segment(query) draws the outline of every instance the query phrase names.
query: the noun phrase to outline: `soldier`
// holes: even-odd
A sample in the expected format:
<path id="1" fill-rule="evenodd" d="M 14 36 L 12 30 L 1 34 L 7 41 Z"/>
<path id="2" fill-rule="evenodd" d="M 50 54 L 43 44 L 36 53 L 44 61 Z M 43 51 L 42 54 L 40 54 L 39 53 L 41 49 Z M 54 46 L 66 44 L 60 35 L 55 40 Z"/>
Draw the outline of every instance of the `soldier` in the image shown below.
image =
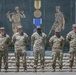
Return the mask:
<path id="1" fill-rule="evenodd" d="M 73 24 L 73 30 L 68 33 L 66 37 L 66 40 L 69 42 L 70 46 L 70 51 L 69 49 L 70 56 L 69 58 L 70 62 L 70 66 L 69 64 L 70 68 L 69 70 L 71 73 L 72 69 L 74 60 L 74 56 L 76 53 L 76 24 Z"/>
<path id="2" fill-rule="evenodd" d="M 60 71 L 62 71 L 62 64 L 63 60 L 62 62 L 63 56 L 63 52 L 62 51 L 64 44 L 64 40 L 63 36 L 60 35 L 60 32 L 57 28 L 55 31 L 55 35 L 51 37 L 49 41 L 50 45 L 52 48 L 52 72 L 56 71 L 55 70 L 56 64 L 56 60 L 58 57 L 59 70 Z"/>
<path id="3" fill-rule="evenodd" d="M 3 56 L 4 64 L 4 68 L 6 72 L 8 68 L 8 47 L 10 44 L 10 39 L 9 34 L 8 36 L 5 32 L 5 28 L 3 27 L 1 27 L 0 30 L 0 70 L 1 72 L 2 59 Z"/>
<path id="4" fill-rule="evenodd" d="M 38 57 L 40 54 L 40 58 L 42 70 L 44 69 L 44 56 L 45 52 L 44 49 L 45 51 L 46 38 L 46 34 L 42 32 L 41 27 L 39 26 L 37 26 L 37 32 L 33 33 L 31 37 L 32 45 L 33 45 L 34 59 L 34 66 L 35 72 L 38 64 Z"/>
<path id="5" fill-rule="evenodd" d="M 19 72 L 19 68 L 20 64 L 19 59 L 20 61 L 20 56 L 22 56 L 23 63 L 24 71 L 26 72 L 27 71 L 26 60 L 26 47 L 28 44 L 28 35 L 27 34 L 23 32 L 22 26 L 18 26 L 18 32 L 13 35 L 12 37 L 12 41 L 14 45 L 15 51 L 16 65 L 17 67 L 16 72 Z"/>
<path id="6" fill-rule="evenodd" d="M 53 27 L 53 28 L 57 29 L 56 28 L 60 30 L 58 31 L 64 30 L 65 26 L 65 21 L 63 13 L 60 11 L 60 6 L 56 6 L 56 10 L 55 17 L 55 21 Z"/>
<path id="7" fill-rule="evenodd" d="M 25 17 L 24 11 L 20 11 L 18 6 L 15 7 L 16 12 L 10 13 L 8 11 L 7 15 L 7 19 L 8 18 L 11 23 L 12 21 L 12 27 L 13 33 L 16 33 L 17 31 L 17 27 L 20 26 L 21 26 L 21 18 L 26 18 L 26 15 Z"/>

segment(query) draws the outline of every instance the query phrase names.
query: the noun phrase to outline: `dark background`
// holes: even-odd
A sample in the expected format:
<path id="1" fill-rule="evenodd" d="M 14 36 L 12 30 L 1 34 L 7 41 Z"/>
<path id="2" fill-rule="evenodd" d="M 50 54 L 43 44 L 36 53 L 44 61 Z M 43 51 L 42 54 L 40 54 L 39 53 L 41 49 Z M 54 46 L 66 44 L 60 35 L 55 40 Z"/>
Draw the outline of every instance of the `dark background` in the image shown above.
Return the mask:
<path id="1" fill-rule="evenodd" d="M 50 29 L 55 19 L 55 14 L 56 10 L 55 12 L 55 8 L 58 4 L 61 8 L 62 13 L 63 12 L 65 19 L 66 23 L 65 26 L 65 30 L 62 32 L 61 33 L 65 38 L 66 34 L 73 28 L 71 28 L 73 23 L 75 23 L 75 2 L 76 0 L 41 0 L 42 2 L 41 9 L 40 9 L 42 13 L 42 17 L 41 15 L 42 21 L 43 21 L 41 26 L 43 31 L 44 32 L 48 35 Z M 32 34 L 35 27 L 33 24 L 33 17 L 34 19 L 33 13 L 35 9 L 34 6 L 34 0 L 0 0 L 0 27 L 3 26 L 6 28 L 6 33 L 10 35 L 11 37 L 13 33 L 12 32 L 12 27 L 11 27 L 12 25 L 7 18 L 5 14 L 9 11 L 12 12 L 16 11 L 14 10 L 15 6 L 19 6 L 20 10 L 24 11 L 26 16 L 26 19 L 22 19 L 21 21 L 23 28 L 24 32 L 26 32 L 28 34 L 29 38 L 30 38 Z M 65 43 L 64 52 L 67 52 L 68 50 L 68 43 Z M 49 44 L 49 43 L 48 41 L 46 48 L 46 50 L 49 50 L 50 49 Z M 32 50 L 31 46 L 31 42 L 28 48 L 30 50 Z M 53 30 L 50 36 L 51 36 L 55 33 L 54 32 Z M 12 48 L 12 47 L 13 46 L 9 47 Z"/>

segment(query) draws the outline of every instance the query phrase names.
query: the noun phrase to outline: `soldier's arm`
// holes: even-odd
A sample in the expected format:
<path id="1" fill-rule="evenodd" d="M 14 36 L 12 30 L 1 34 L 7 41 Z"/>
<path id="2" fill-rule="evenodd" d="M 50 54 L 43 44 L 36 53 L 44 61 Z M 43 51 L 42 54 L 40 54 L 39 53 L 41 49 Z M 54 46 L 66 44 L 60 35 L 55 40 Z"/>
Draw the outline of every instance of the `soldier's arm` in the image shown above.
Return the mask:
<path id="1" fill-rule="evenodd" d="M 56 12 L 55 15 L 55 23 L 58 21 Z"/>
<path id="2" fill-rule="evenodd" d="M 11 39 L 9 35 L 7 38 L 7 41 L 8 47 L 11 43 Z"/>
<path id="3" fill-rule="evenodd" d="M 51 48 L 53 45 L 53 37 L 51 37 L 49 41 Z"/>
<path id="4" fill-rule="evenodd" d="M 16 40 L 15 35 L 15 33 L 12 37 L 12 39 L 11 43 L 14 44 Z"/>
<path id="5" fill-rule="evenodd" d="M 67 42 L 71 41 L 71 34 L 69 32 L 66 37 L 66 41 L 69 41 Z"/>
<path id="6" fill-rule="evenodd" d="M 20 13 L 20 17 L 22 18 L 26 18 L 26 17 L 23 11 Z"/>
<path id="7" fill-rule="evenodd" d="M 11 17 L 10 16 L 9 20 L 11 23 L 14 18 L 14 12 Z"/>
<path id="8" fill-rule="evenodd" d="M 46 33 L 45 35 L 44 33 L 44 41 L 43 39 L 44 45 L 46 45 L 47 37 Z"/>
<path id="9" fill-rule="evenodd" d="M 61 46 L 63 49 L 65 42 L 65 40 L 62 36 L 61 42 Z"/>
<path id="10" fill-rule="evenodd" d="M 29 44 L 29 38 L 27 34 L 25 36 L 25 42 L 28 47 Z"/>
<path id="11" fill-rule="evenodd" d="M 63 21 L 62 25 L 63 23 L 62 27 L 64 30 L 65 26 L 65 21 L 63 13 L 62 14 L 62 23 Z"/>
<path id="12" fill-rule="evenodd" d="M 34 45 L 35 38 L 33 34 L 31 37 L 31 44 Z"/>

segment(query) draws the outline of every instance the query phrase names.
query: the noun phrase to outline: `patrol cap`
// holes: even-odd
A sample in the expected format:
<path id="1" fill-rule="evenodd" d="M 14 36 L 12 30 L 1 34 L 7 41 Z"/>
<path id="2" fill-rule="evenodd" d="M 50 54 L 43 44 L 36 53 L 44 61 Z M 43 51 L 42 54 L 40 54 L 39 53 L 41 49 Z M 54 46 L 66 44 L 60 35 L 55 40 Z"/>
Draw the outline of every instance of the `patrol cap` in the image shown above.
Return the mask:
<path id="1" fill-rule="evenodd" d="M 16 5 L 15 10 L 18 10 L 20 8 L 17 6 Z"/>
<path id="2" fill-rule="evenodd" d="M 56 9 L 60 9 L 60 6 L 56 6 Z"/>
<path id="3" fill-rule="evenodd" d="M 73 27 L 76 27 L 76 24 L 73 24 Z"/>
<path id="4" fill-rule="evenodd" d="M 55 29 L 55 32 L 60 32 L 60 30 L 59 29 Z"/>
<path id="5" fill-rule="evenodd" d="M 39 26 L 37 26 L 36 29 L 41 29 L 41 27 Z"/>
<path id="6" fill-rule="evenodd" d="M 5 28 L 3 27 L 1 27 L 0 30 L 5 30 Z"/>
<path id="7" fill-rule="evenodd" d="M 22 29 L 22 26 L 18 26 L 17 29 Z"/>

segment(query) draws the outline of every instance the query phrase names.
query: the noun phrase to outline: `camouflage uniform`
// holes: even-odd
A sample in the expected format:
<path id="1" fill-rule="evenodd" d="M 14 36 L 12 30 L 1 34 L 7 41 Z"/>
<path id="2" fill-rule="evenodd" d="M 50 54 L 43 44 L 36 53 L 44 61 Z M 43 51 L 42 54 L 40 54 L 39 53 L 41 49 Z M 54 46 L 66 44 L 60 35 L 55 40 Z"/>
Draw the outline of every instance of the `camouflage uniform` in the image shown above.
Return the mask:
<path id="1" fill-rule="evenodd" d="M 69 57 L 69 60 L 70 60 L 70 65 L 69 65 L 71 70 L 72 69 L 73 63 L 74 62 L 74 55 L 76 54 L 76 33 L 73 30 L 71 31 L 67 34 L 66 39 L 70 43 L 70 50 L 69 49 L 70 57 Z M 72 70 L 71 71 L 72 71 Z"/>
<path id="2" fill-rule="evenodd" d="M 34 68 L 36 68 L 38 63 L 38 55 L 40 55 L 41 65 L 42 68 L 44 68 L 44 58 L 45 50 L 44 52 L 45 48 L 46 38 L 46 34 L 42 32 L 42 35 L 41 36 L 36 32 L 32 34 L 31 38 L 33 46 L 34 56 Z"/>
<path id="3" fill-rule="evenodd" d="M 4 65 L 4 69 L 7 70 L 8 68 L 8 47 L 10 43 L 10 39 L 9 35 L 5 34 L 6 35 L 1 35 L 0 33 L 0 70 L 1 68 L 2 62 L 2 58 L 3 56 Z M 3 27 L 3 29 L 4 29 L 4 28 Z"/>
<path id="4" fill-rule="evenodd" d="M 64 45 L 64 39 L 61 35 L 59 38 L 55 35 L 51 37 L 49 41 L 51 46 L 52 46 L 52 67 L 53 71 L 55 71 L 56 63 L 56 59 L 58 58 L 59 69 L 62 70 L 62 64 L 63 60 L 62 62 L 63 56 L 63 54 L 62 49 Z"/>
<path id="5" fill-rule="evenodd" d="M 21 34 L 18 32 L 16 33 L 12 36 L 12 41 L 14 44 L 15 51 L 16 63 L 17 68 L 19 71 L 20 61 L 19 63 L 20 57 L 21 56 L 22 56 L 23 66 L 25 71 L 27 69 L 26 64 L 26 47 L 28 43 L 28 35 L 25 33 L 24 32 Z"/>

